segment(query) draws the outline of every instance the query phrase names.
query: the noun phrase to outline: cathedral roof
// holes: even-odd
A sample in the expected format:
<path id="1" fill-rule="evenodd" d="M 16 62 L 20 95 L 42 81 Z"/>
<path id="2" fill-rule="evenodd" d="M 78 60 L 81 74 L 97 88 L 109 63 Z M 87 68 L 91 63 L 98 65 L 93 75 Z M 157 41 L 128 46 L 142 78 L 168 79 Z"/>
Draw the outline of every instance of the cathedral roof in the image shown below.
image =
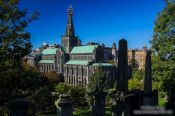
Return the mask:
<path id="1" fill-rule="evenodd" d="M 44 49 L 42 52 L 43 55 L 47 55 L 56 54 L 56 50 L 57 52 L 58 48 L 46 48 L 48 49 Z"/>
<path id="2" fill-rule="evenodd" d="M 54 60 L 40 60 L 39 63 L 54 63 Z"/>
<path id="3" fill-rule="evenodd" d="M 65 64 L 70 65 L 88 65 L 89 62 L 85 60 L 70 60 Z"/>
<path id="4" fill-rule="evenodd" d="M 70 54 L 80 54 L 89 53 L 93 53 L 94 49 L 97 48 L 98 45 L 89 45 L 85 46 L 77 46 L 73 48 Z"/>
<path id="5" fill-rule="evenodd" d="M 114 66 L 112 64 L 106 63 L 95 63 L 91 66 Z"/>

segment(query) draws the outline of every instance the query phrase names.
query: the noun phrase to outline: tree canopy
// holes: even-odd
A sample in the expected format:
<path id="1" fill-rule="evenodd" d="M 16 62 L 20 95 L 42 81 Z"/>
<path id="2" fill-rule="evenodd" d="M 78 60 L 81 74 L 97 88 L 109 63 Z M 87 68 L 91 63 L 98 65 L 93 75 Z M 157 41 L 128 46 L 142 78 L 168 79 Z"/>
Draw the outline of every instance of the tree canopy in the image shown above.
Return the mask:
<path id="1" fill-rule="evenodd" d="M 39 13 L 35 13 L 30 16 L 27 15 L 27 10 L 23 10 L 19 8 L 19 1 L 17 0 L 1 0 L 0 3 L 0 55 L 0 65 L 1 71 L 4 70 L 11 68 L 18 67 L 20 67 L 22 63 L 21 63 L 24 56 L 28 54 L 31 50 L 32 44 L 31 46 L 30 39 L 30 33 L 26 31 L 26 28 L 31 21 L 37 18 L 38 14 Z"/>
<path id="2" fill-rule="evenodd" d="M 106 78 L 108 78 L 107 75 L 103 70 L 101 66 L 98 66 L 95 71 L 93 75 L 90 77 L 90 81 L 87 87 L 87 92 L 91 93 L 95 94 L 93 93 L 98 93 L 105 92 L 108 87 L 110 86 L 109 79 Z"/>
<path id="3" fill-rule="evenodd" d="M 175 91 L 175 50 L 175 0 L 165 0 L 166 5 L 162 12 L 159 13 L 157 19 L 155 23 L 153 40 L 152 41 L 153 61 L 153 80 L 156 85 L 157 88 L 155 89 L 159 89 L 161 91 L 166 91 L 166 92 L 170 90 L 173 92 Z M 172 94 L 175 96 L 175 93 Z"/>
<path id="4" fill-rule="evenodd" d="M 31 46 L 30 39 L 30 33 L 25 30 L 30 22 L 38 17 L 38 13 L 35 13 L 31 15 L 27 14 L 27 10 L 23 10 L 19 8 L 19 0 L 1 0 L 0 3 L 0 102 L 0 106 L 8 101 L 17 97 L 25 97 L 32 94 L 37 90 L 42 87 L 44 87 L 48 85 L 48 81 L 40 72 L 33 68 L 24 66 L 22 65 L 22 61 L 25 55 L 28 55 L 31 50 L 32 44 Z"/>

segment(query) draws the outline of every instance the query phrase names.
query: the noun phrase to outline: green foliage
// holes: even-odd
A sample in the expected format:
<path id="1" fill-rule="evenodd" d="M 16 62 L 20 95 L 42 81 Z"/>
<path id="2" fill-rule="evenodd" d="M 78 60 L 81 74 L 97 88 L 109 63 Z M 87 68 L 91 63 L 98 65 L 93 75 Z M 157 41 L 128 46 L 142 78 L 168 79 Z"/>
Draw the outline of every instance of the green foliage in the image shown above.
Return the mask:
<path id="1" fill-rule="evenodd" d="M 58 74 L 54 71 L 50 71 L 45 74 L 45 75 L 49 80 L 52 86 L 52 88 L 56 88 L 54 87 L 59 83 L 64 82 L 64 76 L 62 74 Z"/>
<path id="2" fill-rule="evenodd" d="M 70 91 L 71 86 L 65 83 L 60 83 L 55 87 L 55 91 L 59 93 L 60 94 L 68 94 L 69 89 Z"/>
<path id="3" fill-rule="evenodd" d="M 75 86 L 72 86 L 69 91 L 69 93 L 74 100 L 74 106 L 82 107 L 87 105 L 86 98 L 86 89 L 83 87 L 79 85 Z"/>
<path id="4" fill-rule="evenodd" d="M 7 101 L 17 97 L 25 97 L 31 95 L 34 91 L 43 86 L 46 86 L 47 80 L 38 72 L 33 69 L 27 69 L 22 67 L 22 60 L 24 56 L 28 54 L 31 50 L 30 35 L 30 33 L 26 31 L 26 28 L 30 22 L 36 18 L 38 14 L 33 15 L 31 16 L 27 16 L 27 11 L 19 8 L 19 0 L 1 0 L 0 3 L 0 55 L 0 99 L 1 103 L 0 105 L 2 105 L 7 102 Z"/>
<path id="5" fill-rule="evenodd" d="M 55 99 L 51 95 L 50 89 L 47 87 L 42 87 L 40 88 L 33 94 L 26 99 L 28 99 L 33 103 L 34 103 L 36 108 L 35 108 L 37 113 L 41 112 L 44 113 L 57 111 L 56 110 L 54 103 Z"/>
<path id="6" fill-rule="evenodd" d="M 70 85 L 65 83 L 60 83 L 55 87 L 55 91 L 59 93 L 60 94 L 67 94 L 71 96 L 75 102 L 74 101 L 74 105 L 75 107 L 79 107 L 86 106 L 87 105 L 86 94 L 86 89 L 83 87 L 79 85 L 73 86 Z"/>
<path id="7" fill-rule="evenodd" d="M 33 69 L 28 70 L 24 69 L 19 70 L 17 69 L 9 70 L 11 69 L 4 71 L 0 73 L 0 82 L 1 80 L 0 89 L 0 101 L 2 101 L 4 103 L 11 99 L 18 97 L 23 97 L 30 96 L 32 94 L 41 87 L 48 86 L 49 84 L 48 79 L 44 77 L 37 71 Z M 4 76 L 1 76 L 2 75 Z"/>
<path id="8" fill-rule="evenodd" d="M 132 71 L 132 78 L 140 80 L 143 80 L 144 76 L 144 70 L 134 69 Z"/>
<path id="9" fill-rule="evenodd" d="M 174 0 L 172 2 L 166 1 L 166 6 L 162 12 L 160 13 L 159 14 L 155 23 L 154 34 L 154 36 L 152 42 L 153 59 L 153 63 L 152 67 L 153 71 L 153 77 L 154 87 L 161 91 L 166 92 L 164 91 L 172 90 L 173 92 L 173 96 L 175 97 L 175 74 L 175 32 L 175 4 L 173 4 Z"/>
<path id="10" fill-rule="evenodd" d="M 130 79 L 128 83 L 128 89 L 130 90 L 134 90 L 138 89 L 143 90 L 143 81 L 141 81 L 137 79 Z"/>
<path id="11" fill-rule="evenodd" d="M 33 17 L 29 17 L 27 16 L 27 12 L 28 11 L 19 9 L 19 1 L 17 0 L 1 0 L 0 5 L 0 54 L 4 54 L 2 55 L 0 55 L 0 67 L 1 71 L 8 70 L 6 69 L 13 68 L 18 68 L 21 66 L 23 57 L 28 54 L 31 50 L 30 35 L 25 29 L 32 20 L 36 18 L 37 14 L 31 16 Z"/>
<path id="12" fill-rule="evenodd" d="M 104 72 L 100 66 L 99 65 L 95 71 L 95 72 L 90 78 L 90 79 L 89 83 L 87 87 L 87 92 L 90 93 L 97 93 L 104 92 L 108 89 L 109 85 L 109 83 L 107 77 L 107 76 Z"/>
<path id="13" fill-rule="evenodd" d="M 73 116 L 89 116 L 91 112 L 89 107 L 84 107 L 86 108 L 75 108 L 73 114 Z"/>
<path id="14" fill-rule="evenodd" d="M 79 108 L 73 109 L 76 111 L 73 112 L 73 116 L 90 116 L 91 114 L 90 108 L 89 107 L 85 107 L 83 108 Z M 105 107 L 105 116 L 111 116 L 111 107 Z"/>
<path id="15" fill-rule="evenodd" d="M 144 74 L 143 70 L 135 69 L 133 69 L 132 74 L 133 72 L 132 77 L 129 81 L 128 84 L 128 88 L 129 90 L 133 90 L 138 89 L 143 90 L 143 82 Z"/>

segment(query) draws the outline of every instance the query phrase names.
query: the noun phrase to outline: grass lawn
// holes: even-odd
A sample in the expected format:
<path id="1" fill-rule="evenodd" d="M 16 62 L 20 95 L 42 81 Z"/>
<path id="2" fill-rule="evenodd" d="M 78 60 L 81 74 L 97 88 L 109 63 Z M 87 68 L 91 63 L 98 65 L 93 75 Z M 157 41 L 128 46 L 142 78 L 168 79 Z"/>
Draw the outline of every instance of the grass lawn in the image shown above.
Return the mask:
<path id="1" fill-rule="evenodd" d="M 91 110 L 90 112 L 90 107 L 87 107 L 83 108 L 75 108 L 73 114 L 73 116 L 90 116 Z M 106 107 L 105 110 L 106 116 L 111 116 L 111 107 Z"/>

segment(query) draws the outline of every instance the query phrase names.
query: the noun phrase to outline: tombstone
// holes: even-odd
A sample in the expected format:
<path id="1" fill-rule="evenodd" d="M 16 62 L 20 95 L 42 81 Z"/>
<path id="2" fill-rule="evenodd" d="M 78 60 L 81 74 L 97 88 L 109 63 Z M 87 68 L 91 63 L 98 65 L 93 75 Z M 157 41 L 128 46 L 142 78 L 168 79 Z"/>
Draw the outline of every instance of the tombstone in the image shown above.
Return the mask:
<path id="1" fill-rule="evenodd" d="M 55 104 L 57 109 L 57 116 L 73 116 L 73 104 L 74 102 L 72 98 L 71 97 L 71 96 L 65 94 L 61 94 L 59 97 L 59 98 L 56 102 L 55 100 Z"/>
<path id="2" fill-rule="evenodd" d="M 158 105 L 158 90 L 156 89 L 153 90 L 154 101 L 154 105 Z"/>
<path id="3" fill-rule="evenodd" d="M 118 70 L 117 85 L 117 89 L 124 93 L 128 91 L 128 58 L 127 45 L 127 41 L 125 39 L 121 39 L 119 42 L 119 46 L 118 61 Z"/>
<path id="4" fill-rule="evenodd" d="M 172 89 L 168 89 L 167 98 L 166 108 L 169 109 L 173 109 L 174 104 L 172 103 L 174 103 L 173 98 L 173 90 Z"/>
<path id="5" fill-rule="evenodd" d="M 152 89 L 152 70 L 151 65 L 152 67 L 151 60 L 151 52 L 152 51 L 148 50 L 146 56 L 145 70 L 144 85 L 144 92 L 143 105 L 154 105 L 154 103 L 155 103 L 153 94 Z"/>
<path id="6" fill-rule="evenodd" d="M 104 92 L 102 92 L 95 95 L 95 105 L 94 103 L 95 109 L 95 116 L 105 116 L 105 99 L 106 93 Z"/>
<path id="7" fill-rule="evenodd" d="M 128 75 L 129 77 L 128 73 L 129 69 L 128 68 L 128 58 L 127 45 L 127 41 L 125 39 L 121 39 L 119 42 L 119 46 L 118 61 L 118 68 L 117 83 L 117 87 L 116 85 L 117 91 L 113 97 L 112 111 L 112 115 L 115 116 L 129 116 L 130 112 L 130 104 L 129 100 L 131 97 L 129 96 L 133 96 L 131 94 L 127 94 L 128 90 Z"/>
<path id="8" fill-rule="evenodd" d="M 10 109 L 9 116 L 35 116 L 34 107 L 34 105 L 28 101 L 24 99 L 16 99 L 14 100 L 9 102 L 8 105 L 9 111 Z"/>

